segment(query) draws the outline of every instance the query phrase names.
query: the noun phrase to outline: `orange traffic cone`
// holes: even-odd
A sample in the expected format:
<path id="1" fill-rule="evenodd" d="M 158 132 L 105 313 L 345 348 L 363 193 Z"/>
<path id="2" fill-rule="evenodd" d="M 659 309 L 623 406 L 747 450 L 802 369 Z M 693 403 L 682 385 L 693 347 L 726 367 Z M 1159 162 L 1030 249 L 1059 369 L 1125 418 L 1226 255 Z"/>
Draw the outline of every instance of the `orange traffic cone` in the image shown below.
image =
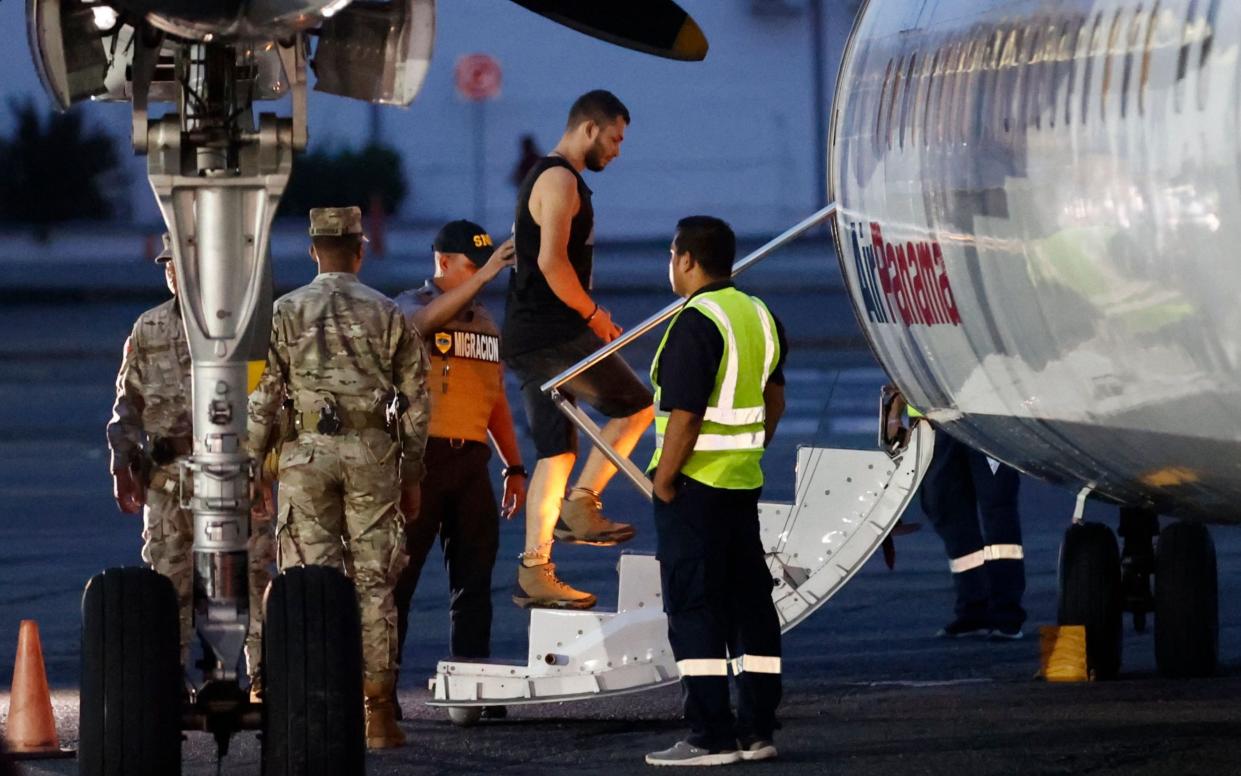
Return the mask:
<path id="1" fill-rule="evenodd" d="M 60 749 L 42 653 L 37 623 L 32 620 L 22 620 L 20 625 L 17 649 L 5 736 L 10 753 L 14 759 L 31 759 L 72 756 L 74 752 Z"/>

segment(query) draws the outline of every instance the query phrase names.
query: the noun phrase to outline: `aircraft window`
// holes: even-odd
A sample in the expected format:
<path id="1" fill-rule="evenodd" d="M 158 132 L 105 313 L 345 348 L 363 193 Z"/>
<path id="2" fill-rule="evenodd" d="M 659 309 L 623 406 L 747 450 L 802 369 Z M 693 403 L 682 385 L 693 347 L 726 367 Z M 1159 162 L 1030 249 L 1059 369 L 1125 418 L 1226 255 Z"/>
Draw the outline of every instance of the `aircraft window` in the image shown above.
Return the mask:
<path id="1" fill-rule="evenodd" d="M 1126 116 L 1128 100 L 1130 90 L 1133 59 L 1134 52 L 1138 50 L 1139 38 L 1143 17 L 1140 3 L 1136 8 L 1130 25 L 1122 74 L 1120 115 L 1122 119 Z"/>
<path id="2" fill-rule="evenodd" d="M 1206 110 L 1206 95 L 1209 84 L 1209 73 L 1206 67 L 1212 48 L 1214 37 L 1214 30 L 1217 22 L 1220 0 L 1211 0 L 1207 13 L 1200 52 L 1197 88 L 1197 104 L 1199 110 Z"/>
<path id="3" fill-rule="evenodd" d="M 1089 46 L 1086 52 L 1082 84 L 1080 111 L 1081 124 L 1085 126 L 1088 122 L 1089 96 L 1092 84 L 1092 77 L 1094 65 L 1095 54 L 1101 50 L 1102 44 L 1102 11 L 1096 15 L 1088 42 Z"/>
<path id="4" fill-rule="evenodd" d="M 897 61 L 893 69 L 891 85 L 889 92 L 887 112 L 884 128 L 884 141 L 888 150 L 892 149 L 892 137 L 894 117 L 897 105 L 897 99 L 900 93 L 901 87 L 903 64 L 903 54 Z"/>
<path id="5" fill-rule="evenodd" d="M 1015 28 L 1007 32 L 1002 50 L 997 76 L 996 125 L 998 135 L 1007 132 L 1011 129 L 1012 107 L 1015 96 L 1017 68 L 1021 38 L 1021 31 Z"/>
<path id="6" fill-rule="evenodd" d="M 1139 115 L 1144 114 L 1145 106 L 1145 96 L 1149 82 L 1149 78 L 1154 32 L 1158 23 L 1160 6 L 1160 1 L 1156 0 L 1152 8 L 1149 16 L 1143 54 L 1138 92 L 1138 107 Z"/>
<path id="7" fill-rule="evenodd" d="M 892 72 L 893 65 L 893 61 L 889 59 L 885 72 L 884 78 L 878 102 L 878 108 L 875 115 L 875 124 L 873 134 L 873 141 L 877 151 L 881 144 L 881 133 L 882 127 L 884 106 L 886 102 L 886 97 Z"/>
<path id="8" fill-rule="evenodd" d="M 943 116 L 944 135 L 946 143 L 950 145 L 956 145 L 959 139 L 959 122 L 960 104 L 964 88 L 962 75 L 966 54 L 966 48 L 964 42 L 958 41 L 953 44 L 953 49 L 950 68 L 951 78 L 950 91 L 947 97 L 946 109 Z"/>
<path id="9" fill-rule="evenodd" d="M 942 61 L 942 69 L 938 95 L 936 101 L 936 143 L 942 147 L 951 143 L 950 125 L 952 100 L 955 88 L 955 65 L 958 45 L 955 41 L 949 43 Z"/>
<path id="10" fill-rule="evenodd" d="M 1073 29 L 1075 24 L 1070 20 L 1060 29 L 1058 38 L 1055 42 L 1051 57 L 1052 61 L 1048 71 L 1049 80 L 1048 97 L 1050 107 L 1049 116 L 1049 127 L 1055 128 L 1057 120 L 1061 83 L 1072 76 L 1072 48 L 1074 37 Z"/>
<path id="11" fill-rule="evenodd" d="M 914 72 L 917 56 L 916 52 L 910 55 L 904 79 L 904 92 L 902 98 L 899 126 L 898 145 L 903 149 L 905 142 L 906 129 L 910 118 L 910 103 L 914 88 L 913 84 L 914 78 Z"/>
<path id="12" fill-rule="evenodd" d="M 975 140 L 981 139 L 985 133 L 985 118 L 982 113 L 985 109 L 985 85 L 987 77 L 987 56 L 989 35 L 982 37 L 977 37 L 971 40 L 970 45 L 969 87 L 966 95 L 964 116 L 969 123 L 966 129 L 966 137 Z"/>
<path id="13" fill-rule="evenodd" d="M 1027 29 L 1026 40 L 1028 44 L 1020 63 L 1019 78 L 1021 85 L 1019 93 L 1019 120 L 1026 128 L 1037 122 L 1039 75 L 1039 46 L 1042 34 L 1042 25 L 1037 23 Z"/>
<path id="14" fill-rule="evenodd" d="M 984 58 L 988 81 L 981 90 L 987 104 L 979 109 L 989 115 L 985 120 L 986 125 L 996 132 L 1002 121 L 1002 107 L 1006 97 L 1004 75 L 1001 66 L 1001 56 L 1004 49 L 1005 32 L 1001 27 L 987 36 L 984 54 Z"/>
<path id="15" fill-rule="evenodd" d="M 922 142 L 924 147 L 930 147 L 931 133 L 931 122 L 932 94 L 936 87 L 937 81 L 942 83 L 942 78 L 935 79 L 942 65 L 940 57 L 941 50 L 937 48 L 933 54 L 927 69 L 927 74 L 922 112 Z"/>
<path id="16" fill-rule="evenodd" d="M 1047 72 L 1048 76 L 1047 95 L 1051 109 L 1049 116 L 1049 128 L 1055 128 L 1057 114 L 1060 82 L 1064 75 L 1067 56 L 1067 48 L 1070 35 L 1070 22 L 1059 30 L 1059 35 L 1055 38 L 1054 43 L 1049 43 L 1051 53 Z"/>
<path id="17" fill-rule="evenodd" d="M 1054 125 L 1054 107 L 1055 103 L 1054 92 L 1054 80 L 1057 70 L 1059 48 L 1063 33 L 1054 21 L 1046 25 L 1046 33 L 1042 45 L 1035 55 L 1035 81 L 1036 87 L 1033 114 L 1035 129 L 1041 129 L 1044 108 L 1050 105 L 1052 109 L 1049 114 L 1049 127 Z"/>
<path id="18" fill-rule="evenodd" d="M 944 105 L 947 101 L 952 69 L 952 44 L 950 40 L 943 48 L 939 61 L 939 70 L 934 97 L 931 102 L 931 110 L 933 115 L 932 124 L 934 137 L 931 141 L 932 145 L 943 146 L 943 129 Z"/>
<path id="19" fill-rule="evenodd" d="M 1079 61 L 1083 58 L 1080 47 L 1086 44 L 1089 36 L 1083 36 L 1082 32 L 1086 27 L 1086 21 L 1084 17 L 1075 27 L 1068 62 L 1068 76 L 1066 88 L 1065 109 L 1065 123 L 1068 127 L 1072 122 L 1072 107 L 1075 83 Z"/>
<path id="20" fill-rule="evenodd" d="M 930 57 L 923 56 L 918 88 L 915 94 L 915 101 L 913 113 L 911 117 L 911 143 L 926 145 L 929 125 L 927 115 L 931 102 L 931 91 L 934 87 L 939 51 L 938 47 L 933 50 Z"/>
<path id="21" fill-rule="evenodd" d="M 1106 107 L 1111 85 L 1112 73 L 1113 53 L 1118 53 L 1117 46 L 1117 41 L 1123 9 L 1117 9 L 1109 29 L 1107 44 L 1104 54 L 1104 67 L 1102 83 L 1100 94 L 1100 106 L 1101 120 L 1106 121 Z"/>
<path id="22" fill-rule="evenodd" d="M 970 73 L 974 51 L 974 40 L 968 40 L 961 43 L 958 71 L 957 87 L 954 93 L 954 103 L 953 112 L 955 132 L 955 142 L 962 145 L 968 143 L 969 137 L 967 129 L 968 120 L 967 107 L 969 102 L 971 87 Z"/>
<path id="23" fill-rule="evenodd" d="M 1182 100 L 1185 78 L 1187 73 L 1190 47 L 1196 35 L 1196 26 L 1198 0 L 1190 0 L 1187 10 L 1184 25 L 1182 29 L 1181 45 L 1178 57 L 1176 80 L 1174 87 L 1174 110 L 1179 113 L 1182 108 Z"/>

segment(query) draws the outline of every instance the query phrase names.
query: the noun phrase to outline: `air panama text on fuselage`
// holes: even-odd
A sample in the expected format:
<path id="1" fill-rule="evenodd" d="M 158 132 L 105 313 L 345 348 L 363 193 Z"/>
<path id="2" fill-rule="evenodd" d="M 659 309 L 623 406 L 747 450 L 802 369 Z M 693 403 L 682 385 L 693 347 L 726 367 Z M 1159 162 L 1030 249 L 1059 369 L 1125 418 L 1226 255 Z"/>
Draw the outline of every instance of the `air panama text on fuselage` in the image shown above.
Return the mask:
<path id="1" fill-rule="evenodd" d="M 857 222 L 849 222 L 849 237 L 862 300 L 869 320 L 876 323 L 901 323 L 906 326 L 921 324 L 930 326 L 945 325 L 958 326 L 961 321 L 945 266 L 942 250 L 938 241 L 907 241 L 894 244 L 885 240 L 879 223 L 871 221 L 868 225 Z"/>

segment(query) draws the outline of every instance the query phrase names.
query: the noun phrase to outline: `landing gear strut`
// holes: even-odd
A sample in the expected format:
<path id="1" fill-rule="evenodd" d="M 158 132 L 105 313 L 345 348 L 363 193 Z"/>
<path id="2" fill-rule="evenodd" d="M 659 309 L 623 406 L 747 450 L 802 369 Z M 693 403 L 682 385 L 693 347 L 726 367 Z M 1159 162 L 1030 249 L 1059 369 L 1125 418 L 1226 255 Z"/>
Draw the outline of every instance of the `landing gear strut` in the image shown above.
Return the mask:
<path id="1" fill-rule="evenodd" d="M 265 774 L 362 773 L 366 754 L 362 712 L 360 627 L 353 584 L 334 568 L 295 569 L 272 583 L 266 643 L 264 703 L 254 703 L 240 684 L 238 668 L 249 621 L 248 558 L 251 463 L 246 447 L 247 399 L 267 357 L 273 291 L 268 250 L 271 223 L 292 169 L 293 155 L 306 144 L 306 42 L 303 35 L 264 44 L 171 38 L 138 20 L 128 74 L 132 92 L 134 149 L 148 156 L 149 179 L 171 236 L 181 313 L 192 362 L 194 449 L 182 470 L 182 507 L 193 511 L 194 624 L 204 647 L 201 683 L 180 669 L 177 603 L 167 580 L 146 569 L 111 569 L 90 582 L 83 600 L 83 774 L 175 776 L 180 770 L 181 730 L 212 732 L 222 759 L 234 732 L 263 729 Z M 255 115 L 255 103 L 265 95 L 291 95 L 292 116 Z M 161 118 L 148 117 L 150 99 L 175 103 Z"/>
<path id="2" fill-rule="evenodd" d="M 1134 630 L 1139 633 L 1145 633 L 1147 625 L 1147 616 L 1154 608 L 1154 598 L 1151 591 L 1151 578 L 1155 570 L 1154 539 L 1159 530 L 1157 513 L 1152 510 L 1140 507 L 1121 506 L 1119 514 L 1119 535 L 1124 539 L 1121 557 L 1121 582 L 1124 593 L 1124 609 L 1132 615 Z"/>

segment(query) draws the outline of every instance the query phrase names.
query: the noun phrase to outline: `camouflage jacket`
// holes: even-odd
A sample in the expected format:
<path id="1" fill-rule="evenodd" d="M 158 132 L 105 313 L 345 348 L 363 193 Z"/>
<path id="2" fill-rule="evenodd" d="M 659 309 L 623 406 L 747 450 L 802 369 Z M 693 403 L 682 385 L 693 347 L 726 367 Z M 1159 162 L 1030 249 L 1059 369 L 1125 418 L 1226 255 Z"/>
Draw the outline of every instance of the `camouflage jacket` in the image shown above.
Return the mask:
<path id="1" fill-rule="evenodd" d="M 116 395 L 112 417 L 106 428 L 112 471 L 138 465 L 145 437 L 192 437 L 191 379 L 190 356 L 178 305 L 174 298 L 142 314 L 137 320 L 126 342 L 121 366 L 116 383 Z"/>
<path id="2" fill-rule="evenodd" d="M 248 444 L 250 454 L 260 461 L 275 441 L 272 433 L 286 397 L 291 398 L 298 413 L 313 412 L 327 400 L 343 412 L 383 413 L 395 387 L 409 402 L 400 420 L 401 481 L 419 482 L 424 472 L 423 461 L 429 413 L 426 383 L 428 360 L 424 346 L 392 300 L 359 282 L 352 273 L 320 273 L 312 282 L 278 299 L 274 307 L 271 341 L 265 372 L 249 401 Z"/>

